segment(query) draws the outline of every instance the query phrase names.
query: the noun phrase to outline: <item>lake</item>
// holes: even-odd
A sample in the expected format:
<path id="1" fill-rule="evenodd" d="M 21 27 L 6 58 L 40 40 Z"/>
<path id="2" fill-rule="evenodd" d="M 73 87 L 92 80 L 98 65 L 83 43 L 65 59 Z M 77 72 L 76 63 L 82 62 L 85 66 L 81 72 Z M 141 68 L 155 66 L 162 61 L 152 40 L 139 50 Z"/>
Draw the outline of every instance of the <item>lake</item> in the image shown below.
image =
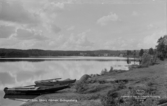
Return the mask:
<path id="1" fill-rule="evenodd" d="M 56 78 L 60 78 L 64 79 L 68 78 L 75 79 L 79 79 L 82 75 L 87 74 L 100 74 L 102 70 L 106 68 L 108 70 L 112 67 L 117 70 L 122 69 L 122 70 L 126 70 L 128 69 L 128 65 L 135 64 L 132 62 L 129 64 L 127 64 L 126 58 L 120 57 L 63 57 L 61 58 L 39 58 L 37 59 L 33 58 L 27 60 L 22 58 L 17 61 L 13 59 L 15 61 L 11 61 L 11 59 L 1 61 L 0 64 L 0 106 L 19 106 L 25 102 L 20 101 L 16 101 L 8 99 L 4 99 L 4 93 L 3 91 L 4 87 L 12 87 L 29 85 L 33 85 L 34 81 L 38 80 Z M 35 60 L 41 60 L 39 61 L 33 61 Z M 138 62 L 134 62 L 137 64 L 139 64 Z"/>

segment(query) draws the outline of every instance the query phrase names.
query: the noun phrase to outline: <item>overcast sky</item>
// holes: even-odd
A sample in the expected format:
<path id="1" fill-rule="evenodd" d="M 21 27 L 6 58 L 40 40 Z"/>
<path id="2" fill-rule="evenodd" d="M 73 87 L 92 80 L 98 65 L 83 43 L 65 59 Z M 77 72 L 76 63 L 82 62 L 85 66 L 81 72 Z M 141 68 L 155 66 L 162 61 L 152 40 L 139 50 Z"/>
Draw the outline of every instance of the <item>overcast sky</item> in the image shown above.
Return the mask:
<path id="1" fill-rule="evenodd" d="M 112 50 L 133 49 L 137 49 L 155 47 L 158 38 L 166 34 L 167 32 L 166 23 L 167 17 L 166 0 L 0 0 L 0 48 L 7 48 L 30 49 L 40 49 L 63 50 L 86 50 L 107 49 Z"/>

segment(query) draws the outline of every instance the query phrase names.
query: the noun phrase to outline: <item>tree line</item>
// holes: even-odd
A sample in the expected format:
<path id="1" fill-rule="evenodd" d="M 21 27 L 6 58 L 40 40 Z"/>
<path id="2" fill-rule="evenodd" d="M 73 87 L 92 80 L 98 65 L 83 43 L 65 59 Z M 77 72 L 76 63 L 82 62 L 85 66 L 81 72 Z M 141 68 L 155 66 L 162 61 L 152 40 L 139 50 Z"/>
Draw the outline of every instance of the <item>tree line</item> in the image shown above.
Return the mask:
<path id="1" fill-rule="evenodd" d="M 59 56 L 120 56 L 121 54 L 125 55 L 126 54 L 126 50 L 119 51 L 117 50 L 102 50 L 86 51 L 71 51 L 55 50 L 46 50 L 34 49 L 26 50 L 14 49 L 10 49 L 0 48 L 0 57 L 3 58 L 13 58 L 22 57 L 20 58 L 25 57 L 25 58 L 32 57 L 44 57 Z"/>
<path id="2" fill-rule="evenodd" d="M 145 49 L 141 49 L 138 54 L 139 57 L 138 57 L 140 60 L 140 65 L 144 67 L 147 66 L 151 65 L 156 64 L 157 59 L 164 60 L 167 58 L 167 35 L 163 35 L 165 36 L 159 38 L 157 41 L 157 46 L 156 44 L 155 48 L 151 48 L 147 49 L 143 50 Z M 133 54 L 135 58 L 136 53 L 135 49 L 133 52 L 129 51 L 127 51 L 127 55 L 132 54 Z"/>
<path id="3" fill-rule="evenodd" d="M 160 60 L 163 60 L 167 58 L 167 35 L 163 35 L 165 36 L 161 37 L 157 40 L 157 44 L 155 48 L 154 49 L 152 48 L 148 49 L 148 52 L 147 50 L 145 51 L 142 49 L 140 50 L 139 55 L 140 57 L 143 56 L 144 53 L 148 53 L 149 55 L 153 55 L 157 56 Z"/>

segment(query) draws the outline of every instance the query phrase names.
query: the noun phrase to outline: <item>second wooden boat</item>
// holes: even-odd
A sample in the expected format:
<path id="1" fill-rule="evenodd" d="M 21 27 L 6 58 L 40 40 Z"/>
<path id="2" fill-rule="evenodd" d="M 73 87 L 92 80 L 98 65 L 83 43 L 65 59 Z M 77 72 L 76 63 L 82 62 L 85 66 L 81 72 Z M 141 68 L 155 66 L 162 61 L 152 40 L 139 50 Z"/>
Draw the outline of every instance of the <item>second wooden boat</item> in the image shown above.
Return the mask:
<path id="1" fill-rule="evenodd" d="M 49 86 L 62 85 L 69 85 L 75 82 L 77 80 L 75 79 L 71 80 L 71 79 L 62 80 L 58 80 L 61 78 L 57 78 L 59 79 L 55 79 L 43 80 L 35 81 L 36 86 Z"/>

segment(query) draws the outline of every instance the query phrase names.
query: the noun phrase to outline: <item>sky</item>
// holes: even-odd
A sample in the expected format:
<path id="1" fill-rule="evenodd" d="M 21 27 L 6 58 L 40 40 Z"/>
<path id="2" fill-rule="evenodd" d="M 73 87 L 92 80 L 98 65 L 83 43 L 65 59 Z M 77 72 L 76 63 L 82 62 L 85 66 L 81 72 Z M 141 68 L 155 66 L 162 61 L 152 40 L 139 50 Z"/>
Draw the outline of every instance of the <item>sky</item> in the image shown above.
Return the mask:
<path id="1" fill-rule="evenodd" d="M 147 49 L 156 46 L 158 38 L 167 34 L 167 0 L 0 0 L 0 48 L 32 49 L 57 50 L 96 50 L 100 49 L 115 50 L 120 50 Z"/>

